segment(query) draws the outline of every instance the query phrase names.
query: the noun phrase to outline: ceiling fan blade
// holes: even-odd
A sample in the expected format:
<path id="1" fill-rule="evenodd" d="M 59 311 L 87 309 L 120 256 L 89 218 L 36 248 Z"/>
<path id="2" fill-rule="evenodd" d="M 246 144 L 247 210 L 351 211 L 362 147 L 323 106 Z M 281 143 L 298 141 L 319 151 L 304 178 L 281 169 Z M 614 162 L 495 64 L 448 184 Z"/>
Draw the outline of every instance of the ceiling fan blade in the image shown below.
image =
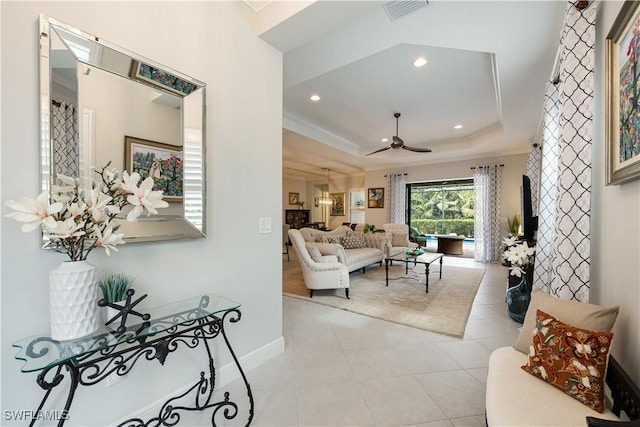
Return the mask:
<path id="1" fill-rule="evenodd" d="M 378 153 L 384 151 L 388 150 L 392 147 L 388 146 L 386 147 L 385 147 L 375 151 L 368 154 L 367 155 L 367 156 Z"/>
<path id="2" fill-rule="evenodd" d="M 433 151 L 429 148 L 424 148 L 412 147 L 404 145 L 403 144 L 402 148 L 413 152 L 430 152 Z"/>

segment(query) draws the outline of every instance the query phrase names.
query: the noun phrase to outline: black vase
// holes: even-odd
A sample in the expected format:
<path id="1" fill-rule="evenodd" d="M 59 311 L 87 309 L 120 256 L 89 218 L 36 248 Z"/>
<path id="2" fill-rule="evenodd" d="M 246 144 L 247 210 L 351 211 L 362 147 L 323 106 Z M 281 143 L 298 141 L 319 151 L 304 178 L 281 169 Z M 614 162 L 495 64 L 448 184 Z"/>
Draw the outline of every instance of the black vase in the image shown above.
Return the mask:
<path id="1" fill-rule="evenodd" d="M 517 322 L 522 323 L 524 322 L 524 318 L 531 299 L 532 281 L 532 275 L 528 274 L 522 274 L 521 280 L 519 284 L 509 289 L 506 294 L 506 302 L 509 316 Z"/>

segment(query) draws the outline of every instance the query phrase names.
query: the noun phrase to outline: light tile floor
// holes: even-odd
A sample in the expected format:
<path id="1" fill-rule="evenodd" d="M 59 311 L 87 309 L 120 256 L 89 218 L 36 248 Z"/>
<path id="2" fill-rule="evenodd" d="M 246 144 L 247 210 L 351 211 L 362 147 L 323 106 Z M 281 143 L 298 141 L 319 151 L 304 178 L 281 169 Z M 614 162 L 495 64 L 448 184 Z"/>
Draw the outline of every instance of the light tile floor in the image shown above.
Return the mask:
<path id="1" fill-rule="evenodd" d="M 506 312 L 505 297 L 508 270 L 505 266 L 476 263 L 469 258 L 445 257 L 445 264 L 486 269 L 471 312 L 464 338 L 460 339 L 400 325 L 289 297 L 283 297 L 283 332 L 286 344 L 285 352 L 247 373 L 255 398 L 255 415 L 252 426 L 484 426 L 485 391 L 488 357 L 493 349 L 514 343 L 521 325 L 509 319 Z"/>

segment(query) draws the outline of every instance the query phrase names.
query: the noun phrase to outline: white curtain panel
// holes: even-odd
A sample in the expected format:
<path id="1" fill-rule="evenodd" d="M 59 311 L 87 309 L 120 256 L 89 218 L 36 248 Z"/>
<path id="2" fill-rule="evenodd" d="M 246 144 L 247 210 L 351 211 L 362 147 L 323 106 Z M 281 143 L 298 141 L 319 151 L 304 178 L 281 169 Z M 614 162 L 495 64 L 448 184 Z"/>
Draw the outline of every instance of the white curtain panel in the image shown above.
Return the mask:
<path id="1" fill-rule="evenodd" d="M 405 174 L 399 173 L 397 174 L 389 174 L 387 177 L 386 202 L 388 207 L 387 214 L 387 223 L 395 223 L 404 224 L 406 221 L 406 215 L 405 211 L 406 203 L 406 181 Z"/>
<path id="2" fill-rule="evenodd" d="M 474 203 L 475 207 L 474 220 L 475 260 L 481 262 L 496 263 L 501 262 L 502 247 L 500 231 L 501 201 L 502 173 L 502 168 L 498 165 L 489 165 L 476 167 L 474 177 Z"/>
<path id="3" fill-rule="evenodd" d="M 78 116 L 76 106 L 65 102 L 61 102 L 52 104 L 53 130 L 53 139 L 52 143 L 53 153 L 53 168 L 54 176 L 61 174 L 74 177 L 79 177 L 79 145 Z M 56 178 L 54 182 L 59 182 Z"/>
<path id="4" fill-rule="evenodd" d="M 551 261 L 553 257 L 553 242 L 555 238 L 555 222 L 556 202 L 558 194 L 557 182 L 558 172 L 558 151 L 560 128 L 560 111 L 558 86 L 548 82 L 546 87 L 544 109 L 544 121 L 540 185 L 540 198 L 538 216 L 538 228 L 536 248 L 536 254 L 533 283 L 546 292 L 550 292 L 549 286 L 551 279 Z"/>
<path id="5" fill-rule="evenodd" d="M 540 182 L 541 168 L 542 152 L 540 143 L 535 143 L 531 145 L 530 152 L 527 161 L 527 171 L 526 173 L 530 180 L 531 186 L 532 210 L 534 216 L 537 216 L 539 211 L 539 194 Z"/>
<path id="6" fill-rule="evenodd" d="M 548 259 L 537 260 L 535 277 L 541 278 L 537 286 L 548 289 L 550 293 L 563 299 L 589 302 L 591 170 L 591 154 L 593 119 L 593 85 L 596 6 L 595 1 L 581 11 L 570 2 L 567 7 L 561 40 L 559 99 L 559 130 L 557 160 L 551 159 L 552 163 L 557 162 L 557 173 L 552 236 L 543 236 L 551 230 L 540 229 L 538 235 L 538 259 L 546 249 Z M 547 243 L 540 240 L 551 240 L 551 248 L 547 248 Z M 543 176 L 547 173 L 543 162 Z M 550 263 L 550 269 L 541 266 Z"/>

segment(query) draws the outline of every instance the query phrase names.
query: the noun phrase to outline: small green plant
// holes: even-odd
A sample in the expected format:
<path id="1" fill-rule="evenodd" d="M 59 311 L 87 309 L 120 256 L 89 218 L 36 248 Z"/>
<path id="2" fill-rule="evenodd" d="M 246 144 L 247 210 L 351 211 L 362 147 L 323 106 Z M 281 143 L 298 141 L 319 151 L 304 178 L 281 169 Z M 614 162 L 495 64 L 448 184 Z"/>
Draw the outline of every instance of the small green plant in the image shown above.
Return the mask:
<path id="1" fill-rule="evenodd" d="M 109 275 L 104 279 L 99 279 L 98 285 L 102 291 L 104 299 L 108 302 L 116 302 L 125 300 L 127 291 L 130 287 L 134 280 L 134 277 L 120 273 Z"/>
<path id="2" fill-rule="evenodd" d="M 508 218 L 507 217 L 509 230 L 512 235 L 516 235 L 518 234 L 521 223 L 521 218 L 520 214 L 515 214 L 512 219 Z"/>
<path id="3" fill-rule="evenodd" d="M 373 233 L 376 232 L 375 225 L 371 224 L 365 223 L 363 230 L 364 233 L 368 233 L 369 232 Z"/>

